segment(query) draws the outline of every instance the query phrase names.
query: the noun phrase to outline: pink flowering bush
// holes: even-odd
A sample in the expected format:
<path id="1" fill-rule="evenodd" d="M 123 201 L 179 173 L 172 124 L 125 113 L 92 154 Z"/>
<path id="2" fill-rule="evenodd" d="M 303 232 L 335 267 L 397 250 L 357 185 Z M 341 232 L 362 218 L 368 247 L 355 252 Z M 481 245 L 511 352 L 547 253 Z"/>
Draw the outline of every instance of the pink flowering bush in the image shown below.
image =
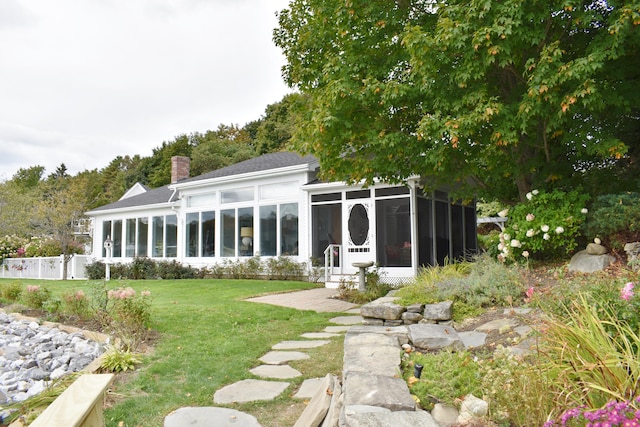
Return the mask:
<path id="1" fill-rule="evenodd" d="M 51 292 L 46 288 L 42 287 L 38 285 L 28 285 L 25 292 L 22 295 L 23 301 L 25 305 L 31 308 L 36 309 L 43 309 L 45 303 L 49 300 L 51 296 Z"/>
<path id="2" fill-rule="evenodd" d="M 63 294 L 63 298 L 65 305 L 65 312 L 71 315 L 76 316 L 82 319 L 86 319 L 91 317 L 91 313 L 89 301 L 83 290 L 78 290 L 71 293 L 67 293 Z"/>
<path id="3" fill-rule="evenodd" d="M 107 291 L 107 310 L 110 315 L 108 328 L 115 337 L 120 341 L 121 347 L 126 350 L 135 351 L 138 345 L 143 341 L 150 322 L 151 314 L 150 310 L 151 306 L 151 293 L 147 290 L 138 293 L 130 287 L 123 287 Z"/>
<path id="4" fill-rule="evenodd" d="M 561 415 L 559 421 L 551 420 L 544 424 L 544 427 L 568 427 L 575 426 L 598 427 L 640 427 L 640 396 L 632 400 L 619 402 L 617 401 L 610 401 L 607 405 L 600 409 L 594 410 L 588 410 L 583 407 L 573 408 L 566 411 Z"/>

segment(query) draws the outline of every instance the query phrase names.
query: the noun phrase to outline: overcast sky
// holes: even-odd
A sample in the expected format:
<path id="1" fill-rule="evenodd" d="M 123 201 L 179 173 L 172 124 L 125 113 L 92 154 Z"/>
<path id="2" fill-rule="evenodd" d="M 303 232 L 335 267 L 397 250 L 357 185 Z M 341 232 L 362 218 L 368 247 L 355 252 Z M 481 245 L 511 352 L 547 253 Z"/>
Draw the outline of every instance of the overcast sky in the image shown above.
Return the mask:
<path id="1" fill-rule="evenodd" d="M 181 134 L 216 129 L 219 124 L 236 124 L 241 126 L 262 116 L 267 105 L 277 102 L 290 91 L 282 81 L 281 68 L 286 60 L 272 42 L 272 32 L 278 23 L 274 13 L 288 6 L 287 0 L 0 0 L 0 180 L 10 179 L 18 169 L 41 165 L 50 173 L 63 162 L 72 176 L 85 169 L 103 169 L 118 155 L 150 156 L 153 149 Z"/>

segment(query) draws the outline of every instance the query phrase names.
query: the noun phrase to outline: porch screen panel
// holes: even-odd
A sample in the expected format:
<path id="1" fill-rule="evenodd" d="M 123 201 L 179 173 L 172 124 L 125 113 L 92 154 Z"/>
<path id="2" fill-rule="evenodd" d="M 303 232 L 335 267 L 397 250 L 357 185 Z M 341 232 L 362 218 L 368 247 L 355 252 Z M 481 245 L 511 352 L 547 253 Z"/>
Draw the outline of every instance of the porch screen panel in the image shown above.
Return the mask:
<path id="1" fill-rule="evenodd" d="M 186 213 L 185 239 L 186 255 L 188 257 L 195 257 L 199 256 L 199 250 L 198 252 L 199 244 L 198 235 L 199 217 L 199 213 Z"/>
<path id="2" fill-rule="evenodd" d="M 168 257 L 173 258 L 177 257 L 177 215 L 167 215 L 165 219 L 165 235 L 166 243 L 165 256 Z"/>
<path id="3" fill-rule="evenodd" d="M 125 251 L 125 257 L 135 257 L 135 249 L 136 227 L 136 219 L 131 218 L 126 220 L 126 228 Z"/>
<path id="4" fill-rule="evenodd" d="M 221 211 L 222 222 L 221 237 L 221 256 L 226 257 L 232 257 L 236 255 L 235 247 L 236 249 L 235 240 L 235 210 L 233 209 Z"/>
<path id="5" fill-rule="evenodd" d="M 420 266 L 427 266 L 436 264 L 434 257 L 433 246 L 434 246 L 433 235 L 433 225 L 432 200 L 421 197 L 418 197 L 418 261 Z"/>
<path id="6" fill-rule="evenodd" d="M 324 252 L 329 244 L 342 244 L 342 222 L 341 203 L 336 204 L 316 205 L 312 206 L 312 256 L 315 258 L 324 259 Z M 336 262 L 339 260 L 336 256 Z"/>
<path id="7" fill-rule="evenodd" d="M 102 232 L 102 256 L 105 257 L 107 256 L 106 252 L 106 248 L 104 246 L 104 242 L 108 239 L 106 238 L 111 238 L 112 233 L 111 230 L 111 221 L 103 221 Z"/>
<path id="8" fill-rule="evenodd" d="M 277 205 L 260 206 L 260 253 L 264 256 L 273 256 L 277 255 L 276 251 L 277 247 Z"/>
<path id="9" fill-rule="evenodd" d="M 462 260 L 464 257 L 464 235 L 463 208 L 461 205 L 457 205 L 453 204 L 451 207 L 452 240 L 453 256 L 453 260 Z"/>
<path id="10" fill-rule="evenodd" d="M 450 258 L 450 244 L 449 221 L 450 221 L 449 214 L 449 203 L 442 201 L 435 201 L 435 212 L 436 228 L 435 232 L 436 236 L 436 258 L 438 265 L 444 265 L 446 260 Z"/>
<path id="11" fill-rule="evenodd" d="M 282 204 L 280 207 L 280 219 L 281 241 L 281 255 L 298 255 L 298 203 L 291 203 L 289 204 Z"/>
<path id="12" fill-rule="evenodd" d="M 164 239 L 164 217 L 153 217 L 152 222 L 152 240 L 153 244 L 152 249 L 152 257 L 163 257 Z"/>
<path id="13" fill-rule="evenodd" d="M 254 212 L 253 207 L 249 208 L 238 208 L 238 220 L 239 252 L 240 256 L 253 256 L 254 246 L 253 242 L 254 236 Z"/>
<path id="14" fill-rule="evenodd" d="M 202 255 L 204 257 L 215 257 L 215 211 L 207 211 L 201 213 L 201 233 Z"/>
<path id="15" fill-rule="evenodd" d="M 377 247 L 378 261 L 382 267 L 411 267 L 412 254 L 411 230 L 410 211 L 410 202 L 408 198 L 396 199 L 376 200 L 376 215 Z"/>
<path id="16" fill-rule="evenodd" d="M 477 253 L 477 227 L 476 208 L 474 203 L 470 206 L 464 206 L 465 230 L 466 228 L 465 237 L 465 249 L 466 251 L 465 256 L 469 257 L 473 254 Z"/>
<path id="17" fill-rule="evenodd" d="M 143 257 L 148 256 L 148 251 L 147 253 L 148 245 L 148 217 L 143 217 L 138 219 L 138 228 L 137 245 L 137 249 L 136 256 Z"/>
<path id="18" fill-rule="evenodd" d="M 113 244 L 112 257 L 122 257 L 122 220 L 114 220 L 112 226 L 112 231 L 113 235 L 112 236 Z"/>

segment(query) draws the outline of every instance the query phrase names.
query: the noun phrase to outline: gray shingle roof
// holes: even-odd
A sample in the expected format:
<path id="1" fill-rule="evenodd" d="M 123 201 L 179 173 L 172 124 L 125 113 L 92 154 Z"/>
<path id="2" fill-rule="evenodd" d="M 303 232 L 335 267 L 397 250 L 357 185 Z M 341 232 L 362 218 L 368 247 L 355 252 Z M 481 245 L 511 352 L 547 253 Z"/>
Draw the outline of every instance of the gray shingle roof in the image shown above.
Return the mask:
<path id="1" fill-rule="evenodd" d="M 179 181 L 180 184 L 188 182 L 194 182 L 202 180 L 218 178 L 255 172 L 313 163 L 317 161 L 315 157 L 311 156 L 300 156 L 299 154 L 290 152 L 279 152 L 267 154 L 197 176 Z M 93 209 L 91 212 L 96 212 L 108 210 L 167 203 L 173 192 L 168 185 L 159 188 L 150 190 L 144 193 Z M 172 201 L 176 201 L 175 197 Z"/>

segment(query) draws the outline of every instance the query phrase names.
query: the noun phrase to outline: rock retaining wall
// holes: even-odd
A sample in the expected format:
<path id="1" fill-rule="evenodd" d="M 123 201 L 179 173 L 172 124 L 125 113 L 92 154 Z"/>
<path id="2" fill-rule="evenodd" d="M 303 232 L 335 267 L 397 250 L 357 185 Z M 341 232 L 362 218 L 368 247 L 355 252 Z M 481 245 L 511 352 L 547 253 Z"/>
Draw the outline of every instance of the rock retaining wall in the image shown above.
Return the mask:
<path id="1" fill-rule="evenodd" d="M 394 297 L 384 297 L 376 300 L 361 307 L 361 314 L 364 319 L 364 324 L 368 326 L 394 326 L 420 324 L 438 324 L 450 326 L 452 324 L 453 304 L 451 301 L 447 301 L 434 304 L 414 304 L 407 306 L 399 305 L 394 302 L 398 299 Z"/>

